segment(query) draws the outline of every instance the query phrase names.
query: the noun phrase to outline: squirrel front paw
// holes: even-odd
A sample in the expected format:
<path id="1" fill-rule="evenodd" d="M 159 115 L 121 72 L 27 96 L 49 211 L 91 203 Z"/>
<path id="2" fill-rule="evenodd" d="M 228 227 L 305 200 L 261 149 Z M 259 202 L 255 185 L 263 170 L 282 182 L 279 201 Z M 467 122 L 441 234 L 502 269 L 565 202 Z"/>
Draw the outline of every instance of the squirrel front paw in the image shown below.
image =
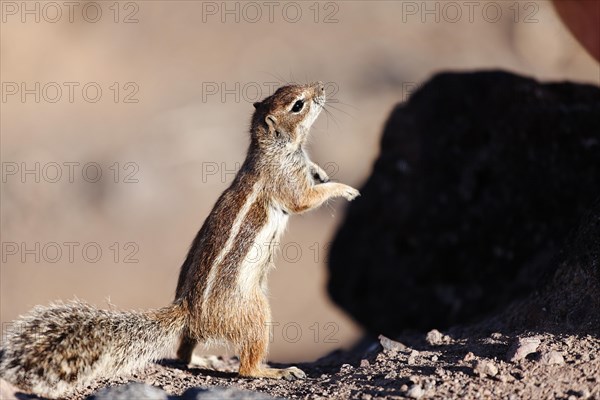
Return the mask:
<path id="1" fill-rule="evenodd" d="M 355 199 L 356 197 L 360 196 L 360 192 L 356 189 L 353 188 L 349 186 L 347 186 L 344 190 L 343 194 L 341 195 L 349 201 L 351 201 Z"/>

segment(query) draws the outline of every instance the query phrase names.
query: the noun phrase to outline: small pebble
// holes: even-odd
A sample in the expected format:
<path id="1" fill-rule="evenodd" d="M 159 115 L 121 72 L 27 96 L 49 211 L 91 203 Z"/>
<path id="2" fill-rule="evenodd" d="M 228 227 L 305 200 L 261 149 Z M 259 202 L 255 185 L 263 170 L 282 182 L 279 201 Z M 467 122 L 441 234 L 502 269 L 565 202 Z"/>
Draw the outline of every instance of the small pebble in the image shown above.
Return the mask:
<path id="1" fill-rule="evenodd" d="M 408 348 L 403 344 L 401 343 L 388 338 L 380 334 L 379 339 L 381 344 L 384 349 L 384 350 L 394 352 L 406 350 Z"/>
<path id="2" fill-rule="evenodd" d="M 474 360 L 475 358 L 474 354 L 471 352 L 469 352 L 464 356 L 463 361 L 464 361 L 468 362 Z"/>
<path id="3" fill-rule="evenodd" d="M 416 384 L 412 386 L 411 387 L 406 393 L 407 397 L 415 399 L 419 399 L 424 395 L 424 391 L 420 385 Z"/>
<path id="4" fill-rule="evenodd" d="M 542 364 L 551 365 L 555 364 L 560 365 L 564 364 L 565 362 L 563 357 L 561 353 L 557 351 L 550 351 L 545 353 L 541 355 L 540 361 Z"/>
<path id="5" fill-rule="evenodd" d="M 360 363 L 360 367 L 363 368 L 369 367 L 370 365 L 369 361 L 366 359 L 362 359 Z"/>
<path id="6" fill-rule="evenodd" d="M 474 367 L 474 372 L 482 377 L 488 376 L 493 377 L 498 374 L 498 369 L 496 365 L 492 362 L 488 360 L 481 360 L 477 361 Z"/>
<path id="7" fill-rule="evenodd" d="M 430 390 L 434 388 L 436 384 L 437 383 L 435 379 L 431 379 L 426 381 L 424 387 L 425 385 L 425 390 Z"/>
<path id="8" fill-rule="evenodd" d="M 539 338 L 533 337 L 528 337 L 526 338 L 519 338 L 514 341 L 509 348 L 506 357 L 507 361 L 514 362 L 518 361 L 525 358 L 528 355 L 536 352 L 537 349 L 541 342 Z"/>
<path id="9" fill-rule="evenodd" d="M 427 343 L 432 346 L 438 346 L 443 344 L 443 334 L 436 329 L 433 329 L 426 334 L 426 338 L 425 338 Z"/>
<path id="10" fill-rule="evenodd" d="M 395 371 L 390 371 L 390 372 L 386 374 L 384 378 L 390 380 L 396 379 L 398 375 L 397 374 Z"/>
<path id="11" fill-rule="evenodd" d="M 419 354 L 420 353 L 416 350 L 412 350 L 408 358 L 407 363 L 410 365 L 414 365 L 416 362 L 416 358 Z"/>
<path id="12" fill-rule="evenodd" d="M 437 355 L 433 355 L 431 358 L 432 363 L 433 362 L 437 362 L 438 361 L 438 357 Z"/>
<path id="13" fill-rule="evenodd" d="M 340 369 L 340 372 L 344 373 L 352 371 L 353 368 L 352 365 L 348 364 L 343 364 Z"/>

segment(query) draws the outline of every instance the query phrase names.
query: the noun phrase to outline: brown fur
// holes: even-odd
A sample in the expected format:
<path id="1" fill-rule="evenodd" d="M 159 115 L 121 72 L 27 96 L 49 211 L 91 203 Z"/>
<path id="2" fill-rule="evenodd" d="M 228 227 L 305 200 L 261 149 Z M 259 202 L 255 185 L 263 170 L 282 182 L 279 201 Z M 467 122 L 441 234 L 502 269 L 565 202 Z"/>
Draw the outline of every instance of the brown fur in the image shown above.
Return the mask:
<path id="1" fill-rule="evenodd" d="M 306 376 L 299 368 L 275 369 L 262 366 L 268 347 L 268 325 L 271 315 L 266 293 L 266 276 L 273 262 L 275 245 L 284 229 L 289 215 L 307 211 L 334 197 L 342 196 L 351 201 L 359 192 L 347 185 L 329 182 L 326 173 L 309 159 L 304 148 L 310 128 L 326 100 L 322 83 L 307 85 L 291 85 L 280 88 L 271 96 L 256 105 L 251 124 L 251 140 L 245 162 L 231 185 L 219 198 L 194 240 L 180 271 L 175 299 L 172 305 L 159 310 L 138 313 L 100 310 L 78 302 L 39 307 L 15 323 L 17 330 L 7 338 L 0 352 L 0 376 L 23 389 L 51 397 L 62 396 L 96 378 L 129 373 L 162 356 L 177 337 L 181 340 L 177 355 L 185 362 L 191 362 L 193 349 L 199 341 L 224 340 L 234 344 L 240 353 L 240 374 L 244 376 L 295 379 Z M 299 110 L 291 110 L 299 100 L 304 101 Z"/>

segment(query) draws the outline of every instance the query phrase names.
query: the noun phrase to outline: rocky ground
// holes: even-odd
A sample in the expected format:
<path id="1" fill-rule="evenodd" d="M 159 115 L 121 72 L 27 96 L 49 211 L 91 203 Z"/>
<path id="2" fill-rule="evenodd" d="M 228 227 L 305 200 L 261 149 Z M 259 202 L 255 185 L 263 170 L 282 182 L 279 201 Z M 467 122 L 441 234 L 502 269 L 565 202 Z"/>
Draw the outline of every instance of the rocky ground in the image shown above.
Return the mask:
<path id="1" fill-rule="evenodd" d="M 315 362 L 299 365 L 309 376 L 303 381 L 250 380 L 240 378 L 235 374 L 237 360 L 209 357 L 200 359 L 205 365 L 201 368 L 188 368 L 170 359 L 153 365 L 134 376 L 101 382 L 78 393 L 68 400 L 84 399 L 96 392 L 96 399 L 140 398 L 165 399 L 188 399 L 263 398 L 260 393 L 279 398 L 338 399 L 356 398 L 361 399 L 446 398 L 493 399 L 600 399 L 600 339 L 592 334 L 574 334 L 566 332 L 543 333 L 530 331 L 507 333 L 487 331 L 484 326 L 465 329 L 452 329 L 447 332 L 431 331 L 426 335 L 407 335 L 395 341 L 382 336 L 378 339 L 366 339 L 352 351 L 333 353 Z M 115 390 L 102 392 L 102 387 L 125 384 L 129 382 L 141 382 L 163 390 L 151 391 L 151 387 L 130 386 L 119 396 Z M 189 389 L 198 387 L 214 388 L 207 392 Z M 220 391 L 214 387 L 228 387 L 235 390 Z M 19 399 L 34 398 L 18 394 Z M 246 389 L 253 392 L 239 392 Z"/>

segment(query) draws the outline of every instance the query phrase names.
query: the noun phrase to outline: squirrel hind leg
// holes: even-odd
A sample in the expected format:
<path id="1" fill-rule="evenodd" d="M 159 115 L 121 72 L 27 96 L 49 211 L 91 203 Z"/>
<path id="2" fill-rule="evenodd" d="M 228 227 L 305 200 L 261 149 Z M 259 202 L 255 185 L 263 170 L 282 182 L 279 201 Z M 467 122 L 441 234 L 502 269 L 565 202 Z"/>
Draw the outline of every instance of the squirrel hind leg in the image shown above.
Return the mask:
<path id="1" fill-rule="evenodd" d="M 193 352 L 198 342 L 198 341 L 192 338 L 185 332 L 181 337 L 180 344 L 177 351 L 177 356 L 180 361 L 186 364 L 190 364 L 192 361 Z"/>
<path id="2" fill-rule="evenodd" d="M 296 367 L 291 367 L 282 369 L 267 367 L 262 364 L 263 359 L 266 354 L 268 341 L 268 335 L 264 341 L 260 340 L 253 342 L 247 342 L 241 347 L 239 372 L 240 376 L 252 378 L 266 378 L 292 380 L 303 379 L 307 376 L 303 371 Z"/>

